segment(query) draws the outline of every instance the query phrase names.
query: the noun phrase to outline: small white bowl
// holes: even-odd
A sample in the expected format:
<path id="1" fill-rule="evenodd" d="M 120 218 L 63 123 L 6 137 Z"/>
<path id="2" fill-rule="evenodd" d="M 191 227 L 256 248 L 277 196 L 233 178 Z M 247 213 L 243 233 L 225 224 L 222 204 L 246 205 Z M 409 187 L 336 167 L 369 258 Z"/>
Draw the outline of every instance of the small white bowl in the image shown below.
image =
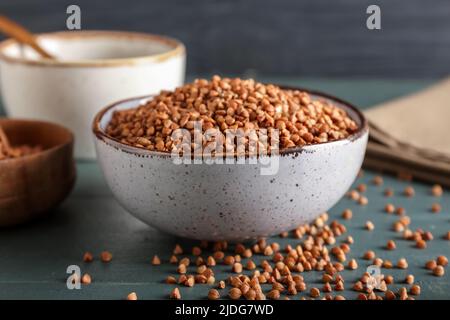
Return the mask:
<path id="1" fill-rule="evenodd" d="M 40 59 L 33 50 L 18 44 L 15 40 L 9 39 L 0 43 L 0 87 L 7 113 L 11 117 L 39 119 L 59 123 L 71 129 L 75 135 L 75 157 L 80 158 L 91 159 L 95 158 L 95 152 L 90 133 L 90 129 L 93 116 L 105 105 L 127 97 L 158 93 L 162 89 L 172 89 L 184 83 L 186 54 L 183 44 L 176 40 L 162 36 L 131 32 L 101 31 L 71 31 L 37 35 L 38 42 L 58 60 Z"/>
<path id="2" fill-rule="evenodd" d="M 313 97 L 327 99 L 347 111 L 350 117 L 355 120 L 359 127 L 358 131 L 346 139 L 311 145 L 285 151 L 280 154 L 278 172 L 273 175 L 261 175 L 261 169 L 268 166 L 259 162 L 255 164 L 237 164 L 235 158 L 233 164 L 174 164 L 170 154 L 146 150 L 124 144 L 104 133 L 114 111 L 133 108 L 151 98 L 134 98 L 115 103 L 99 112 L 93 123 L 98 158 L 106 180 L 114 195 L 122 206 L 140 220 L 163 231 L 179 236 L 203 240 L 242 240 L 276 234 L 292 229 L 303 223 L 309 222 L 332 207 L 346 192 L 356 177 L 363 161 L 368 137 L 368 127 L 364 116 L 353 106 L 336 98 L 315 92 L 310 92 Z"/>

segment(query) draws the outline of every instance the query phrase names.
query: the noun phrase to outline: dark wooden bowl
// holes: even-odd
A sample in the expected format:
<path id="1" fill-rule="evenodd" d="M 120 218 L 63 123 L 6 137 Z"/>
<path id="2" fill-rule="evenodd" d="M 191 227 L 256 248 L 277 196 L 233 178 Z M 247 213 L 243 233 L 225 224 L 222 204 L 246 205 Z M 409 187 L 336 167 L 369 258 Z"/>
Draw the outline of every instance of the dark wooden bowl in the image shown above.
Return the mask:
<path id="1" fill-rule="evenodd" d="M 39 145 L 43 148 L 42 152 L 13 159 L 0 160 L 0 226 L 8 226 L 20 224 L 45 215 L 63 201 L 73 188 L 76 177 L 76 171 L 73 156 L 73 145 L 74 141 L 73 134 L 65 128 L 55 124 L 40 121 L 18 120 L 0 118 L 0 124 L 4 130 L 12 146 L 25 145 Z"/>

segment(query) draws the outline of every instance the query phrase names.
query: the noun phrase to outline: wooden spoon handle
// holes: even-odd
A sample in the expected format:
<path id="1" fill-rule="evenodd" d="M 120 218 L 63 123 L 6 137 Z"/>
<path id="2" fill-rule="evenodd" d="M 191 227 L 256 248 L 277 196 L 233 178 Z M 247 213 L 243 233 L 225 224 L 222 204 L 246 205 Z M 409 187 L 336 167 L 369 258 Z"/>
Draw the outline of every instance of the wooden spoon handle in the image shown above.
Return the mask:
<path id="1" fill-rule="evenodd" d="M 31 47 L 41 55 L 42 57 L 50 59 L 54 59 L 54 57 L 41 47 L 37 42 L 33 34 L 28 31 L 23 27 L 6 17 L 0 15 L 0 31 L 6 35 L 15 39 L 21 43 L 29 45 Z"/>
<path id="2" fill-rule="evenodd" d="M 2 127 L 0 125 L 0 144 L 6 152 L 9 152 L 11 149 L 9 141 Z"/>

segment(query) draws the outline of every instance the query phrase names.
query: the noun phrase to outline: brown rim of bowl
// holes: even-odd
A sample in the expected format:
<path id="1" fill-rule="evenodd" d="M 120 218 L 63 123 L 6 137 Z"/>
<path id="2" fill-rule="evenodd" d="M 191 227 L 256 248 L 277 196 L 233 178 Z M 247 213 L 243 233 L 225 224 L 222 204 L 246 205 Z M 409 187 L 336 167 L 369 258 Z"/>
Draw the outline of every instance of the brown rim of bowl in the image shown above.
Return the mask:
<path id="1" fill-rule="evenodd" d="M 291 148 L 280 150 L 280 156 L 300 153 L 318 145 L 342 143 L 344 141 L 355 141 L 364 135 L 368 130 L 368 121 L 360 110 L 352 104 L 346 101 L 328 94 L 319 91 L 306 89 L 305 88 L 279 85 L 279 88 L 287 90 L 297 90 L 306 92 L 319 98 L 324 98 L 336 102 L 340 105 L 343 105 L 353 111 L 361 124 L 356 131 L 345 139 L 341 139 L 319 143 L 305 145 L 301 147 Z M 124 99 L 113 103 L 105 107 L 97 113 L 93 121 L 92 130 L 96 138 L 105 142 L 126 152 L 143 154 L 151 156 L 171 156 L 170 152 L 152 151 L 147 149 L 129 145 L 123 143 L 117 139 L 106 134 L 100 127 L 100 121 L 106 112 L 120 104 L 134 100 L 147 99 L 155 95 L 149 95 L 145 96 Z"/>
<path id="2" fill-rule="evenodd" d="M 46 154 L 57 151 L 74 142 L 74 134 L 68 129 L 60 125 L 50 122 L 37 120 L 25 119 L 11 119 L 4 117 L 0 117 L 0 126 L 2 122 L 9 121 L 15 122 L 16 121 L 27 123 L 31 123 L 45 125 L 49 125 L 60 129 L 66 132 L 68 136 L 67 140 L 54 146 L 32 154 L 26 155 L 16 158 L 9 158 L 0 160 L 0 165 L 3 164 L 10 163 L 15 161 L 19 161 L 25 159 L 30 159 L 41 155 Z"/>
<path id="3" fill-rule="evenodd" d="M 87 30 L 85 31 L 64 31 L 36 34 L 37 39 L 42 38 L 73 38 L 116 37 L 134 39 L 138 38 L 155 42 L 160 42 L 170 46 L 172 48 L 165 52 L 151 55 L 147 55 L 127 58 L 97 59 L 75 60 L 66 60 L 62 61 L 43 58 L 34 60 L 8 56 L 4 52 L 5 48 L 18 42 L 13 39 L 6 39 L 0 43 L 0 60 L 12 63 L 16 63 L 39 66 L 66 67 L 104 67 L 130 65 L 152 62 L 161 62 L 175 56 L 181 55 L 185 53 L 185 46 L 178 40 L 170 37 L 147 33 L 136 32 L 118 31 Z"/>

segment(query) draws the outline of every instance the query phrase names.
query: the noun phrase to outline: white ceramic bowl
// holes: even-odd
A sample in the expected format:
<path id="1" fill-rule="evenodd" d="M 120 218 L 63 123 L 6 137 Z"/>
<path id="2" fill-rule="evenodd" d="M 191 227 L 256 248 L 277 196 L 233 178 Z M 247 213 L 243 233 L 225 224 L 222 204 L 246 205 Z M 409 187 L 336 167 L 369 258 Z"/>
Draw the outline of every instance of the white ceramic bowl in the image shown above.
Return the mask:
<path id="1" fill-rule="evenodd" d="M 59 123 L 71 129 L 75 135 L 75 157 L 91 159 L 95 157 L 94 145 L 89 134 L 93 116 L 105 105 L 124 98 L 158 92 L 163 89 L 173 89 L 184 82 L 185 70 L 185 48 L 179 41 L 161 36 L 130 32 L 98 31 L 71 31 L 37 35 L 38 42 L 58 59 L 54 60 L 40 59 L 35 52 L 11 39 L 0 43 L 0 88 L 7 114 L 12 117 L 38 119 Z"/>
<path id="2" fill-rule="evenodd" d="M 98 158 L 105 177 L 113 193 L 122 206 L 140 220 L 163 231 L 183 237 L 205 240 L 242 240 L 276 234 L 292 229 L 303 223 L 308 222 L 329 209 L 344 195 L 354 180 L 361 166 L 367 145 L 368 131 L 367 123 L 364 117 L 356 108 L 345 102 L 327 95 L 311 92 L 312 96 L 331 100 L 346 111 L 356 121 L 360 128 L 357 132 L 346 139 L 307 146 L 282 153 L 278 159 L 279 169 L 275 175 L 261 175 L 262 163 L 252 164 L 232 164 L 175 164 L 169 154 L 151 151 L 126 145 L 106 135 L 104 130 L 109 122 L 114 111 L 133 108 L 144 102 L 145 98 L 128 99 L 114 104 L 104 109 L 96 116 L 93 126 Z"/>

